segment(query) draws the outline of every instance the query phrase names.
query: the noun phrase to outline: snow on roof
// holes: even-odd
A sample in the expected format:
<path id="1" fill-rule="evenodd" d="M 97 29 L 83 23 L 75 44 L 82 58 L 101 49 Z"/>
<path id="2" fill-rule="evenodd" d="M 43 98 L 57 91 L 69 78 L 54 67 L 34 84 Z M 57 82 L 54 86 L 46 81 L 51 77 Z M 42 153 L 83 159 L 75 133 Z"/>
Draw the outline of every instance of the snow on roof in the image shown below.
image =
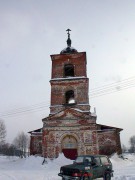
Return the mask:
<path id="1" fill-rule="evenodd" d="M 27 132 L 29 133 L 42 133 L 42 128 L 38 129 L 32 131 Z"/>
<path id="2" fill-rule="evenodd" d="M 89 111 L 84 111 L 80 109 L 76 108 L 71 108 L 79 112 L 91 112 Z"/>
<path id="3" fill-rule="evenodd" d="M 94 112 L 95 113 L 91 113 L 91 116 L 97 117 L 96 113 Z"/>
<path id="4" fill-rule="evenodd" d="M 88 104 L 78 104 L 76 105 L 83 106 L 81 105 L 86 106 L 90 104 Z"/>
<path id="5" fill-rule="evenodd" d="M 120 131 L 124 130 L 121 128 L 111 126 L 99 124 L 97 124 L 97 126 L 101 126 L 101 128 L 106 129 L 104 128 L 110 129 L 108 128 L 113 129 L 118 129 Z"/>
<path id="6" fill-rule="evenodd" d="M 55 78 L 51 79 L 51 81 L 60 80 L 66 80 L 71 79 L 69 80 L 80 79 L 86 79 L 88 77 L 83 76 L 80 76 L 76 77 L 67 77 L 59 78 Z"/>

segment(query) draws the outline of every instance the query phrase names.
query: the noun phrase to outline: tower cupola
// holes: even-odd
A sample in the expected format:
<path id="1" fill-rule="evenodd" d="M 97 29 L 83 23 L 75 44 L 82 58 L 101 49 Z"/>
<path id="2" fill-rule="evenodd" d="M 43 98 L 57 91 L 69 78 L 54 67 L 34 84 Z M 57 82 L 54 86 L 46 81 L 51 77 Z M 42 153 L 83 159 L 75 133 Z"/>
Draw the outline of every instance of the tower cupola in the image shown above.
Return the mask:
<path id="1" fill-rule="evenodd" d="M 63 49 L 60 53 L 61 54 L 66 54 L 71 53 L 69 54 L 73 53 L 77 53 L 77 50 L 75 48 L 71 47 L 71 44 L 72 42 L 70 38 L 70 33 L 68 33 L 72 30 L 68 29 L 66 30 L 68 35 L 67 43 L 67 47 Z"/>

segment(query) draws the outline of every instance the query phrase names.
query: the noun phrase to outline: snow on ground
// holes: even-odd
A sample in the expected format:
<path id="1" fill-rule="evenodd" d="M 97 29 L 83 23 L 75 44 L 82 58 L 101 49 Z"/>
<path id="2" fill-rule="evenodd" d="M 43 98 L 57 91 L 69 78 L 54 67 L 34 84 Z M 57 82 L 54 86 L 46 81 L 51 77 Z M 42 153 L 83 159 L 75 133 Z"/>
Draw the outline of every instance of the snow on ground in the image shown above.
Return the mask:
<path id="1" fill-rule="evenodd" d="M 115 155 L 111 158 L 112 165 L 113 163 L 114 174 L 114 178 L 111 179 L 118 180 L 135 180 L 135 153 L 134 155 L 128 154 L 126 154 L 122 156 L 125 158 L 123 159 L 117 157 L 119 156 Z"/>
<path id="2" fill-rule="evenodd" d="M 61 180 L 61 177 L 58 176 L 59 170 L 62 165 L 70 164 L 74 161 L 67 159 L 61 154 L 58 159 L 52 160 L 47 159 L 47 163 L 43 164 L 42 166 L 43 158 L 41 157 L 31 156 L 23 159 L 17 158 L 19 157 L 14 157 L 0 156 L 0 180 Z M 135 155 L 127 154 L 125 156 L 124 154 L 124 159 L 120 158 L 119 159 L 117 155 L 114 155 L 111 159 L 113 166 L 114 172 L 114 176 L 111 180 L 135 180 Z"/>

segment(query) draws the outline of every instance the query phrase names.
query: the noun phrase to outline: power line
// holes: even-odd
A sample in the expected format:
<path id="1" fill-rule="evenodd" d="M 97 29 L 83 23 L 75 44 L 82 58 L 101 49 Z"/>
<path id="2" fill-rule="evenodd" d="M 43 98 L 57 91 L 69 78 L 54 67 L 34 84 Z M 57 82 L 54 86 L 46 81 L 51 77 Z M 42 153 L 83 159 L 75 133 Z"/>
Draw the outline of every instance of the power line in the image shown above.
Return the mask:
<path id="1" fill-rule="evenodd" d="M 135 80 L 135 76 L 132 76 L 132 77 L 121 80 L 120 80 L 116 82 L 111 83 L 107 85 L 100 86 L 92 89 L 90 90 L 96 91 L 94 90 L 102 88 L 113 85 L 120 83 L 122 83 L 126 81 L 130 81 Z"/>
<path id="2" fill-rule="evenodd" d="M 31 108 L 42 105 L 45 105 L 49 103 L 49 101 L 43 101 L 45 102 L 41 102 L 33 105 L 26 106 L 19 108 L 15 108 L 5 112 L 9 113 L 8 112 L 11 113 L 9 112 L 16 111 L 24 110 L 30 108 Z"/>
<path id="3" fill-rule="evenodd" d="M 40 110 L 44 109 L 48 109 L 49 105 L 49 103 L 42 102 L 40 103 L 29 106 L 19 108 L 10 110 L 11 111 L 7 111 L 0 113 L 1 118 L 2 117 L 7 116 L 12 116 L 13 115 L 26 113 L 29 112 L 27 113 L 32 112 L 38 110 L 42 111 Z"/>
<path id="4" fill-rule="evenodd" d="M 95 98 L 101 96 L 102 96 L 113 93 L 118 92 L 122 90 L 123 90 L 135 87 L 135 77 L 130 77 L 132 78 L 128 78 L 123 80 L 122 81 L 113 83 L 99 87 L 92 89 L 91 90 L 89 96 L 91 98 Z M 9 111 L 6 111 L 2 113 L 0 113 L 0 117 L 7 117 L 19 115 L 35 112 L 40 111 L 44 111 L 44 110 L 49 108 L 49 103 L 43 102 L 36 104 L 30 106 L 24 107 L 13 109 Z"/>
<path id="5" fill-rule="evenodd" d="M 105 93 L 103 92 L 101 95 L 100 93 L 94 96 L 94 95 L 89 98 L 95 98 L 101 96 L 102 96 L 113 93 L 117 92 L 131 88 L 135 87 L 135 83 L 134 86 L 129 86 L 122 89 L 123 88 L 117 89 L 119 90 L 115 89 Z"/>
<path id="6" fill-rule="evenodd" d="M 96 94 L 99 93 L 104 93 L 104 91 L 113 90 L 110 88 L 113 88 L 117 90 L 118 90 L 124 86 L 131 85 L 131 79 L 132 81 L 134 80 L 134 82 L 132 82 L 132 85 L 134 85 L 135 81 L 135 77 L 130 77 L 132 78 L 125 79 L 119 82 L 112 83 L 110 84 L 95 88 L 90 90 L 90 94 L 91 96 Z M 43 105 L 43 106 L 50 103 L 49 101 L 45 102 L 45 101 L 40 103 L 32 105 L 25 107 L 27 106 L 23 107 L 14 109 L 9 110 L 11 111 L 6 111 L 6 113 L 11 113 L 9 112 L 16 111 L 25 110 L 30 108 L 37 107 Z M 125 82 L 126 81 L 128 82 Z"/>
<path id="7" fill-rule="evenodd" d="M 48 106 L 43 106 L 35 108 L 28 109 L 26 110 L 22 110 L 17 112 L 5 113 L 1 114 L 0 116 L 4 117 L 4 116 L 8 117 L 7 116 L 17 115 L 18 113 L 18 115 L 22 114 L 26 113 L 24 114 L 31 112 L 42 111 L 46 109 L 48 109 L 49 106 L 47 105 Z"/>
<path id="8" fill-rule="evenodd" d="M 99 87 L 97 90 L 97 87 L 94 91 L 94 89 L 90 91 L 90 96 L 94 96 L 98 94 L 102 94 L 100 95 L 113 91 L 113 92 L 116 91 L 116 92 L 121 90 L 126 89 L 133 87 L 134 87 L 135 83 L 135 79 L 131 80 L 130 81 L 128 80 L 127 82 L 121 81 L 122 82 L 113 83 L 113 85 L 111 84 L 112 85 L 107 85 L 102 88 L 103 87 Z"/>

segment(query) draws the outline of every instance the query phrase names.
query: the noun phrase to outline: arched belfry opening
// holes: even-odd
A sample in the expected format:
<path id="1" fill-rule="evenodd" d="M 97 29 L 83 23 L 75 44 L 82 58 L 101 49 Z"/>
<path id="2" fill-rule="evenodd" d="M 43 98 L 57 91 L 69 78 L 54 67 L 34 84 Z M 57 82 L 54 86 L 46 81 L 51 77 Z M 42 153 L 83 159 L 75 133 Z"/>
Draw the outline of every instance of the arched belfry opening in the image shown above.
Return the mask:
<path id="1" fill-rule="evenodd" d="M 70 104 L 68 105 L 72 104 L 76 104 L 75 103 L 74 91 L 72 90 L 70 90 L 66 92 L 65 95 L 65 100 L 66 104 Z"/>
<path id="2" fill-rule="evenodd" d="M 64 67 L 64 76 L 67 77 L 74 77 L 74 66 L 71 64 L 66 64 Z"/>

